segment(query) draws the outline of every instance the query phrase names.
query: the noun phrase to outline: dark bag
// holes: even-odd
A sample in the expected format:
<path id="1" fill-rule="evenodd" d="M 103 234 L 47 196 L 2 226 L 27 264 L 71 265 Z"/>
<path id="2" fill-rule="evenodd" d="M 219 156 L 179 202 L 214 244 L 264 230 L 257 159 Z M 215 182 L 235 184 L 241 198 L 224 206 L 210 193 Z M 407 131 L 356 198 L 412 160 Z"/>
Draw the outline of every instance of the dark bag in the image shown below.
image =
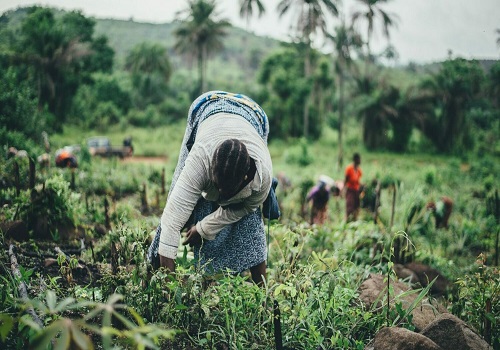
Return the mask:
<path id="1" fill-rule="evenodd" d="M 263 204 L 263 208 L 262 209 L 264 217 L 271 220 L 278 219 L 281 215 L 278 202 L 275 191 L 278 184 L 278 179 L 273 176 L 271 188 L 268 195 L 266 199 Z"/>

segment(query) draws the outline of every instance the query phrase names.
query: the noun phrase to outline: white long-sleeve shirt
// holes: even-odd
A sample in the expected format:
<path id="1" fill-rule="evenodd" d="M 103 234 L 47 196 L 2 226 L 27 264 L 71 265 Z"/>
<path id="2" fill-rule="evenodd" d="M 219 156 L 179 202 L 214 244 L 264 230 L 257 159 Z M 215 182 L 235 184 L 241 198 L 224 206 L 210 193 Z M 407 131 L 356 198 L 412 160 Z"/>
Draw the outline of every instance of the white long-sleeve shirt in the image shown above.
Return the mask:
<path id="1" fill-rule="evenodd" d="M 189 218 L 200 196 L 210 201 L 214 201 L 221 205 L 217 210 L 196 224 L 196 229 L 204 239 L 213 240 L 218 232 L 227 225 L 237 222 L 246 215 L 256 210 L 266 199 L 272 183 L 272 164 L 270 155 L 266 144 L 251 124 L 240 116 L 226 113 L 218 113 L 208 118 L 199 125 L 194 144 L 187 157 L 184 166 L 174 187 L 170 193 L 161 218 L 161 233 L 158 254 L 175 260 L 180 240 L 180 232 Z M 245 145 L 251 158 L 255 161 L 257 170 L 253 180 L 234 196 L 227 200 L 219 200 L 219 193 L 210 178 L 212 157 L 218 146 L 227 139 L 237 139 Z M 221 207 L 240 202 L 236 209 L 229 207 L 225 209 Z"/>

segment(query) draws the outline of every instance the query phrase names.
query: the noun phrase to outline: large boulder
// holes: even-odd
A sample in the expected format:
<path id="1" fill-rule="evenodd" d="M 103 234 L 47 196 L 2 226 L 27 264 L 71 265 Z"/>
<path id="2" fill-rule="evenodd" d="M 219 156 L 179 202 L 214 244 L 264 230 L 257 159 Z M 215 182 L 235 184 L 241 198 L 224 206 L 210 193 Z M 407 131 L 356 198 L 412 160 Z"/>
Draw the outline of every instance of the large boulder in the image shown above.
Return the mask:
<path id="1" fill-rule="evenodd" d="M 421 334 L 432 340 L 444 350 L 477 350 L 492 349 L 485 340 L 478 335 L 464 322 L 452 314 L 442 314 L 421 331 Z"/>
<path id="2" fill-rule="evenodd" d="M 29 234 L 28 229 L 25 223 L 19 219 L 15 221 L 8 221 L 0 222 L 0 232 L 4 234 L 4 238 L 9 238 L 13 239 L 17 241 L 27 241 L 29 238 Z"/>
<path id="3" fill-rule="evenodd" d="M 430 290 L 432 294 L 437 295 L 441 295 L 445 293 L 450 283 L 440 272 L 433 268 L 427 265 L 421 263 L 415 262 L 411 262 L 403 266 L 412 271 L 416 274 L 421 285 L 425 287 L 431 282 L 436 279 Z"/>
<path id="4" fill-rule="evenodd" d="M 404 328 L 394 327 L 384 327 L 378 331 L 373 340 L 364 350 L 444 350 L 430 339 L 418 333 L 413 332 Z"/>
<path id="5" fill-rule="evenodd" d="M 410 269 L 406 268 L 404 265 L 400 264 L 394 264 L 393 269 L 396 274 L 400 280 L 401 279 L 408 280 L 411 284 L 415 284 L 420 283 L 419 279 L 416 273 Z"/>
<path id="6" fill-rule="evenodd" d="M 384 281 L 385 276 L 377 274 L 370 274 L 369 278 L 364 281 L 359 288 L 360 296 L 360 300 L 368 307 L 373 307 L 380 308 L 383 304 L 387 302 L 385 297 L 387 293 L 387 281 Z M 412 323 L 418 332 L 423 329 L 438 317 L 438 315 L 447 311 L 443 306 L 425 297 L 413 308 L 412 313 Z M 396 302 L 401 302 L 404 308 L 409 308 L 420 294 L 417 292 L 404 294 L 412 288 L 402 282 L 390 280 L 390 282 L 394 290 L 394 294 L 390 296 L 390 304 L 393 308 Z"/>

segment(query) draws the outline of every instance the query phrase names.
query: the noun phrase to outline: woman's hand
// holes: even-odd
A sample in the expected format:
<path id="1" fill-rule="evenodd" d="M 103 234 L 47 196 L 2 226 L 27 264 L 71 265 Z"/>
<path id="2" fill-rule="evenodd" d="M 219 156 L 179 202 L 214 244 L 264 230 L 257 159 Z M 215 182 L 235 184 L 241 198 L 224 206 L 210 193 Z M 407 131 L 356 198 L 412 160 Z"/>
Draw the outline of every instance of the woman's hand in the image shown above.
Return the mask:
<path id="1" fill-rule="evenodd" d="M 196 228 L 196 226 L 192 226 L 187 232 L 186 235 L 183 245 L 188 245 L 192 247 L 200 244 L 202 239 Z"/>
<path id="2" fill-rule="evenodd" d="M 175 260 L 173 259 L 168 258 L 161 255 L 159 255 L 160 261 L 160 267 L 164 267 L 168 269 L 171 272 L 175 272 Z"/>

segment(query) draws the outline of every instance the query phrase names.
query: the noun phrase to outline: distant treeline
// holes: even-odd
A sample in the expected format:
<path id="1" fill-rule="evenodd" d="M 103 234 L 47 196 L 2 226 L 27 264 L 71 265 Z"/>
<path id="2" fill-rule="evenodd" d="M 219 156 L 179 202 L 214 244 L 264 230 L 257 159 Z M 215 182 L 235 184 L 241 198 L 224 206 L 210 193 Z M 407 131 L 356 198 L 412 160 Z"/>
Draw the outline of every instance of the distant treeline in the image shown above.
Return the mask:
<path id="1" fill-rule="evenodd" d="M 43 7 L 22 8 L 4 13 L 0 18 L 0 131 L 1 147 L 36 148 L 40 143 L 41 131 L 59 132 L 66 123 L 77 124 L 84 128 L 104 131 L 111 125 L 153 127 L 184 119 L 190 103 L 201 91 L 217 89 L 246 93 L 258 101 L 268 113 L 271 125 L 271 138 L 305 137 L 311 140 L 318 138 L 326 125 L 337 130 L 340 159 L 346 129 L 357 123 L 361 125 L 361 139 L 367 149 L 384 149 L 402 152 L 407 150 L 412 140 L 426 144 L 439 153 L 469 151 L 499 154 L 500 114 L 499 109 L 500 63 L 451 58 L 434 66 L 421 67 L 414 64 L 399 68 L 383 66 L 380 62 L 382 55 L 370 52 L 369 36 L 364 38 L 349 25 L 342 22 L 331 36 L 335 51 L 328 55 L 313 49 L 306 36 L 301 36 L 289 43 L 256 36 L 215 17 L 215 2 L 199 0 L 190 3 L 183 18 L 167 24 L 151 24 L 89 18 L 77 11 L 65 12 Z M 393 48 L 382 53 L 385 61 L 395 58 Z"/>

